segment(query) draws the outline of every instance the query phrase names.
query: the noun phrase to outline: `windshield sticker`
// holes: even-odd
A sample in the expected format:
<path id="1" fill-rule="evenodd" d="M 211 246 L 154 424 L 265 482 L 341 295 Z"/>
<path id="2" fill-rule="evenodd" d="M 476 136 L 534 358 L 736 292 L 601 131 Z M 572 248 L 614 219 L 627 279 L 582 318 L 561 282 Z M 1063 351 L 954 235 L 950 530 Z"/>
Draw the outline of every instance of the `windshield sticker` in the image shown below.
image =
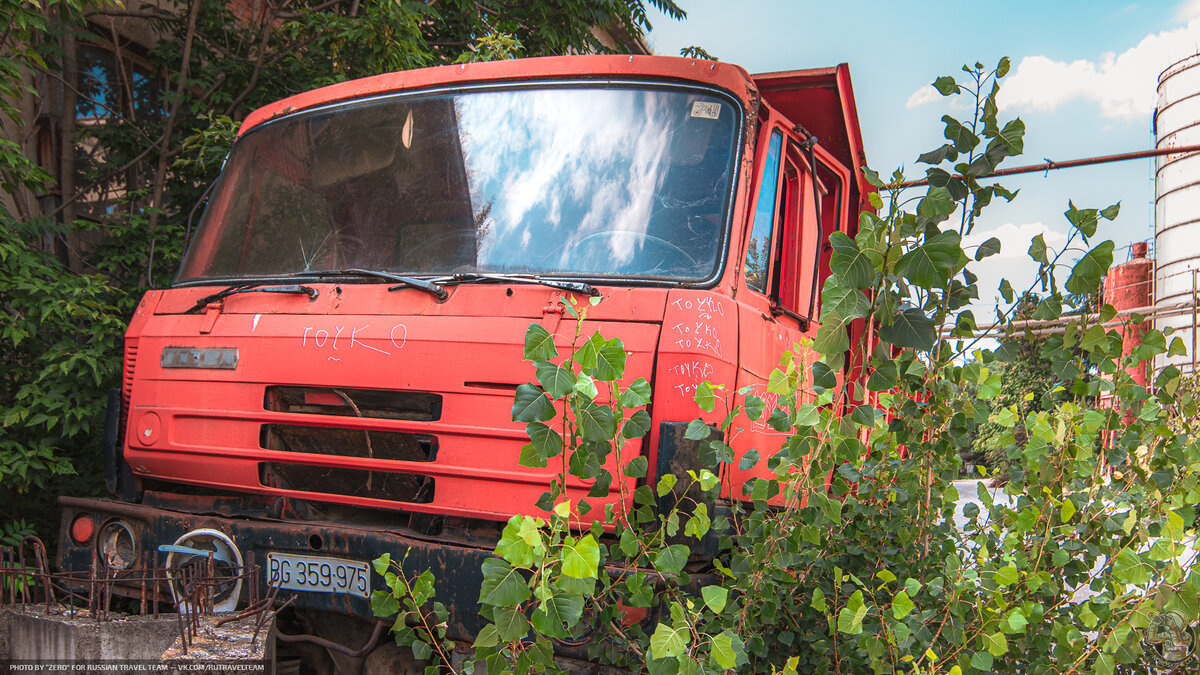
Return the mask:
<path id="1" fill-rule="evenodd" d="M 692 105 L 690 116 L 694 118 L 713 119 L 718 119 L 720 111 L 720 104 L 715 102 L 703 101 L 695 101 Z"/>

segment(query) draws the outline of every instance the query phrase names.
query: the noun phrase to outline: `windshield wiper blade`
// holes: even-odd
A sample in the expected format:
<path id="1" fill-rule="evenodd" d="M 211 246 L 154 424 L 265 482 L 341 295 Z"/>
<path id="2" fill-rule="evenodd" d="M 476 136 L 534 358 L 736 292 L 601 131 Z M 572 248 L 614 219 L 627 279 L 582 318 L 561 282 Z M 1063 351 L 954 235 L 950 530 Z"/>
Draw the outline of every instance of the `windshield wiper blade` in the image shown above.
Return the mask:
<path id="1" fill-rule="evenodd" d="M 389 291 L 407 287 L 417 288 L 433 295 L 440 301 L 445 301 L 448 296 L 447 291 L 439 284 L 433 281 L 375 270 L 352 268 L 353 269 L 335 270 L 309 271 L 295 273 L 299 277 L 314 277 L 318 278 L 356 276 L 372 277 L 395 282 L 399 285 L 389 287 Z"/>
<path id="2" fill-rule="evenodd" d="M 308 295 L 311 301 L 318 297 L 320 291 L 311 287 L 299 284 L 272 286 L 266 285 L 273 282 L 254 282 L 230 287 L 218 292 L 202 297 L 189 309 L 184 313 L 191 313 L 203 308 L 210 303 L 235 294 L 251 292 L 302 294 Z"/>
<path id="3" fill-rule="evenodd" d="M 438 280 L 444 284 L 457 284 L 481 281 L 494 281 L 512 283 L 535 284 L 590 296 L 600 296 L 600 291 L 591 285 L 583 282 L 577 282 L 549 279 L 533 275 L 518 275 L 475 273 L 464 273 L 454 275 L 448 278 Z"/>

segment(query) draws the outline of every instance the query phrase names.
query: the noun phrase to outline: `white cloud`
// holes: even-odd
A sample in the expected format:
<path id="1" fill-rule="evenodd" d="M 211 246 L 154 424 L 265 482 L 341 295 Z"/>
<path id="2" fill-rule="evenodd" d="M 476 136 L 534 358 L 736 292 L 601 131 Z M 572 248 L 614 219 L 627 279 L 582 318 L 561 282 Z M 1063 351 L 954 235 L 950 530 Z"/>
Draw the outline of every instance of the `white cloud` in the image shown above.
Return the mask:
<path id="1" fill-rule="evenodd" d="M 974 248 L 993 237 L 1001 241 L 1001 253 L 984 260 L 992 260 L 998 257 L 1025 257 L 1032 239 L 1040 234 L 1048 247 L 1056 249 L 1067 241 L 1066 234 L 1049 228 L 1041 222 L 1020 224 L 1008 223 L 989 230 L 976 230 L 962 239 L 962 247 L 972 257 Z"/>
<path id="2" fill-rule="evenodd" d="M 1186 0 L 1176 7 L 1175 14 L 1175 20 L 1180 23 L 1187 23 L 1194 19 L 1200 18 L 1200 0 Z"/>
<path id="3" fill-rule="evenodd" d="M 910 109 L 922 105 L 936 101 L 942 98 L 941 94 L 931 85 L 926 85 L 917 90 L 910 96 L 905 105 L 906 109 Z"/>
<path id="4" fill-rule="evenodd" d="M 1118 54 L 1111 52 L 1103 54 L 1099 60 L 1058 61 L 1043 55 L 1028 56 L 1021 59 L 1001 90 L 998 102 L 1001 109 L 1018 109 L 1050 111 L 1071 100 L 1082 99 L 1098 102 L 1103 117 L 1125 119 L 1146 119 L 1154 109 L 1158 76 L 1165 67 L 1200 50 L 1200 0 L 1189 0 L 1177 9 L 1177 16 L 1187 23 L 1181 27 L 1145 36 L 1136 46 Z"/>
<path id="5" fill-rule="evenodd" d="M 976 247 L 994 236 L 1001 241 L 1001 253 L 990 256 L 979 262 L 971 262 L 969 269 L 979 277 L 978 283 L 980 298 L 973 303 L 971 308 L 980 324 L 989 319 L 996 303 L 1004 304 L 997 289 L 1002 279 L 1007 279 L 1018 294 L 1032 287 L 1035 291 L 1040 290 L 1037 283 L 1038 264 L 1029 257 L 1027 252 L 1034 237 L 1042 235 L 1047 247 L 1056 252 L 1066 244 L 1068 238 L 1065 233 L 1050 228 L 1041 222 L 1019 224 L 1009 223 L 985 230 L 977 229 L 963 239 L 962 248 L 973 259 Z"/>

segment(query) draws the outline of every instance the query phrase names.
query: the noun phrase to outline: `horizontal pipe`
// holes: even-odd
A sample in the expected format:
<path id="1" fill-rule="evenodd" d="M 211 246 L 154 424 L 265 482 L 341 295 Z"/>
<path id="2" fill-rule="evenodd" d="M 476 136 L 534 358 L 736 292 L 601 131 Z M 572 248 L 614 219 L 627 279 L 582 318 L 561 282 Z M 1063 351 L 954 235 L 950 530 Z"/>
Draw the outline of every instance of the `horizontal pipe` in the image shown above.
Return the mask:
<path id="1" fill-rule="evenodd" d="M 1003 169 L 976 177 L 981 179 L 1028 173 L 1040 172 L 1106 163 L 1148 158 L 1171 154 L 1195 152 L 1200 150 L 1200 144 L 1170 148 L 1161 148 L 1058 162 L 1048 161 L 1041 164 Z M 928 185 L 928 178 L 923 179 L 887 184 L 882 189 L 892 190 L 918 186 Z M 961 174 L 954 174 L 954 178 L 964 179 Z"/>

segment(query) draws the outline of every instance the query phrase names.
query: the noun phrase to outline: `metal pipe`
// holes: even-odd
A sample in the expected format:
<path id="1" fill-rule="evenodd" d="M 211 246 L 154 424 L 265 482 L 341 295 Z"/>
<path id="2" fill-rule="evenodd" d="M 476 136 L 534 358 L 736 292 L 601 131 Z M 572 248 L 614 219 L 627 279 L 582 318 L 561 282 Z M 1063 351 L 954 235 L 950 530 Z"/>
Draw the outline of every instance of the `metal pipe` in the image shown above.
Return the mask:
<path id="1" fill-rule="evenodd" d="M 368 654 L 376 645 L 384 630 L 386 622 L 378 621 L 375 625 L 372 635 L 366 644 L 358 650 L 353 650 L 348 647 L 316 636 L 306 634 L 294 635 L 285 634 L 277 630 L 276 639 L 288 643 L 306 642 L 339 652 L 353 658 L 359 658 Z"/>
<path id="2" fill-rule="evenodd" d="M 1058 162 L 1048 161 L 1041 164 L 1002 169 L 976 178 L 981 179 L 1028 173 L 1040 172 L 1106 163 L 1148 158 L 1171 154 L 1200 151 L 1200 144 L 1170 148 L 1162 148 Z M 891 190 L 926 185 L 928 184 L 928 178 L 906 181 L 884 185 L 883 189 Z M 963 175 L 955 174 L 954 178 L 963 179 Z"/>

